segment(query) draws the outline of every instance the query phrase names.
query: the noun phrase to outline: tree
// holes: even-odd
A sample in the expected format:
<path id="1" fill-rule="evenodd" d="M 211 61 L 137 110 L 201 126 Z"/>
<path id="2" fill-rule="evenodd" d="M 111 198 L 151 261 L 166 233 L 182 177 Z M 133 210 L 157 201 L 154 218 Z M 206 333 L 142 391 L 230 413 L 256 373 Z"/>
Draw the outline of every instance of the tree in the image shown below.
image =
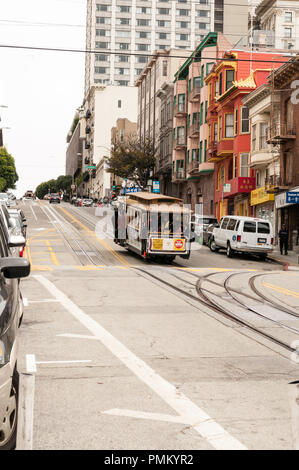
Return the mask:
<path id="1" fill-rule="evenodd" d="M 108 160 L 109 169 L 106 171 L 122 178 L 126 178 L 132 180 L 142 189 L 146 187 L 150 172 L 154 169 L 156 162 L 157 154 L 157 149 L 151 139 L 141 140 L 134 136 L 130 136 L 125 141 L 115 140 L 112 146 L 110 158 Z"/>
<path id="2" fill-rule="evenodd" d="M 18 180 L 18 176 L 16 171 L 15 162 L 14 158 L 8 153 L 6 147 L 1 147 L 0 150 L 0 192 L 6 191 L 9 189 L 16 189 L 16 183 Z"/>
<path id="3" fill-rule="evenodd" d="M 59 191 L 61 190 L 68 194 L 72 193 L 71 192 L 72 178 L 72 176 L 66 175 L 68 176 L 62 175 L 57 178 L 56 183 L 57 191 Z"/>
<path id="4" fill-rule="evenodd" d="M 37 186 L 35 193 L 38 198 L 41 199 L 49 192 L 52 193 L 56 193 L 60 191 L 61 190 L 70 195 L 71 191 L 72 177 L 70 176 L 61 175 L 56 179 L 52 179 L 46 182 L 42 182 L 41 184 Z"/>

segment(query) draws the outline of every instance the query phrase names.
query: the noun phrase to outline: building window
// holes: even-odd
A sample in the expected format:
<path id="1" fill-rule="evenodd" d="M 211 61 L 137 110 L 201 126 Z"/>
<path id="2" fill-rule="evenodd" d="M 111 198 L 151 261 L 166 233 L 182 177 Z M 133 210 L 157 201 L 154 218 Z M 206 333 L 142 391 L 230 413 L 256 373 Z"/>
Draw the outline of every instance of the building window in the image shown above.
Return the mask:
<path id="1" fill-rule="evenodd" d="M 117 49 L 122 50 L 129 50 L 130 46 L 130 44 L 128 43 L 117 43 L 116 46 Z"/>
<path id="2" fill-rule="evenodd" d="M 148 57 L 144 56 L 137 56 L 137 62 L 140 63 L 147 63 L 148 61 Z"/>
<path id="3" fill-rule="evenodd" d="M 176 34 L 176 40 L 181 41 L 188 41 L 189 39 L 189 35 L 185 34 Z"/>
<path id="4" fill-rule="evenodd" d="M 235 114 L 235 124 L 234 135 L 238 135 L 238 110 L 236 107 Z"/>
<path id="5" fill-rule="evenodd" d="M 136 24 L 138 26 L 150 26 L 150 20 L 146 19 L 137 19 Z"/>
<path id="6" fill-rule="evenodd" d="M 167 75 L 168 64 L 167 60 L 164 60 L 163 63 L 162 70 L 162 74 L 165 78 Z"/>
<path id="7" fill-rule="evenodd" d="M 100 54 L 95 54 L 95 60 L 98 61 L 105 62 L 109 62 L 110 58 L 108 55 Z"/>
<path id="8" fill-rule="evenodd" d="M 123 142 L 124 140 L 124 129 L 120 129 L 120 142 Z"/>
<path id="9" fill-rule="evenodd" d="M 117 62 L 121 62 L 125 63 L 124 62 L 128 63 L 129 61 L 129 56 L 127 55 L 118 55 L 120 56 L 116 56 L 116 60 Z"/>
<path id="10" fill-rule="evenodd" d="M 158 8 L 157 10 L 157 14 L 162 15 L 169 15 L 170 11 L 170 9 L 164 8 Z"/>
<path id="11" fill-rule="evenodd" d="M 241 108 L 241 132 L 244 133 L 249 133 L 250 128 L 249 115 L 249 109 L 245 106 Z"/>
<path id="12" fill-rule="evenodd" d="M 285 12 L 285 22 L 292 22 L 292 12 Z"/>
<path id="13" fill-rule="evenodd" d="M 101 29 L 97 29 L 96 32 L 96 36 L 110 36 L 110 31 Z"/>
<path id="14" fill-rule="evenodd" d="M 176 27 L 181 29 L 185 29 L 189 28 L 190 23 L 188 22 L 182 21 L 184 22 L 176 22 Z"/>
<path id="15" fill-rule="evenodd" d="M 223 92 L 222 89 L 223 79 L 223 75 L 221 72 L 219 75 L 219 96 L 221 96 Z"/>
<path id="16" fill-rule="evenodd" d="M 106 74 L 108 69 L 105 67 L 95 67 L 95 73 L 104 74 Z"/>
<path id="17" fill-rule="evenodd" d="M 210 24 L 208 23 L 204 23 L 200 22 L 199 25 L 199 29 L 208 29 L 210 28 Z"/>
<path id="18" fill-rule="evenodd" d="M 157 27 L 170 27 L 170 23 L 171 25 L 170 21 L 162 20 L 158 20 L 157 23 Z"/>
<path id="19" fill-rule="evenodd" d="M 286 27 L 288 28 L 284 28 L 284 37 L 287 38 L 292 38 L 292 28 Z"/>
<path id="20" fill-rule="evenodd" d="M 139 14 L 151 14 L 151 8 L 145 7 L 137 7 L 136 9 L 136 13 Z"/>
<path id="21" fill-rule="evenodd" d="M 233 173 L 233 177 L 236 178 L 238 174 L 238 156 L 236 153 L 234 156 L 234 162 Z"/>
<path id="22" fill-rule="evenodd" d="M 189 16 L 190 10 L 184 9 L 180 9 L 178 10 L 177 11 L 177 15 L 180 16 Z"/>
<path id="23" fill-rule="evenodd" d="M 231 88 L 232 87 L 235 75 L 235 71 L 233 70 L 226 70 L 226 86 L 225 90 L 227 90 Z"/>
<path id="24" fill-rule="evenodd" d="M 117 86 L 127 86 L 129 85 L 129 81 L 123 80 L 117 80 L 116 83 Z"/>
<path id="25" fill-rule="evenodd" d="M 139 76 L 141 74 L 143 69 L 141 69 L 137 68 L 139 69 L 135 69 L 135 75 Z"/>
<path id="26" fill-rule="evenodd" d="M 198 15 L 198 16 L 203 17 L 209 17 L 210 12 L 207 10 L 199 10 Z"/>
<path id="27" fill-rule="evenodd" d="M 121 100 L 118 100 L 118 108 L 121 108 Z"/>
<path id="28" fill-rule="evenodd" d="M 252 140 L 251 144 L 252 148 L 252 152 L 256 151 L 256 125 L 253 125 L 252 128 Z"/>
<path id="29" fill-rule="evenodd" d="M 218 140 L 221 141 L 222 139 L 222 116 L 220 116 L 219 119 L 219 136 Z"/>
<path id="30" fill-rule="evenodd" d="M 169 39 L 169 34 L 162 32 L 164 33 L 156 33 L 156 38 L 161 40 L 165 40 Z"/>
<path id="31" fill-rule="evenodd" d="M 121 75 L 129 75 L 130 71 L 130 69 L 128 68 L 116 68 L 116 74 Z"/>
<path id="32" fill-rule="evenodd" d="M 260 126 L 260 149 L 266 149 L 267 147 L 267 140 L 266 136 L 268 125 L 267 123 L 261 123 Z"/>
<path id="33" fill-rule="evenodd" d="M 149 51 L 150 45 L 146 44 L 136 44 L 136 50 L 139 51 Z"/>
<path id="34" fill-rule="evenodd" d="M 249 177 L 249 153 L 240 153 L 240 177 Z"/>
<path id="35" fill-rule="evenodd" d="M 99 11 L 104 11 L 106 12 L 110 11 L 110 6 L 108 5 L 101 4 L 97 4 L 96 6 L 96 10 Z"/>
<path id="36" fill-rule="evenodd" d="M 99 49 L 108 49 L 109 47 L 109 43 L 105 42 L 96 42 L 95 45 L 96 48 Z"/>
<path id="37" fill-rule="evenodd" d="M 147 32 L 141 31 L 138 32 L 137 30 L 136 35 L 136 37 L 139 38 L 145 39 L 149 38 L 149 34 L 151 33 Z"/>
<path id="38" fill-rule="evenodd" d="M 107 17 L 96 17 L 96 23 L 99 24 L 111 24 L 111 19 Z"/>
<path id="39" fill-rule="evenodd" d="M 128 18 L 117 18 L 116 20 L 116 24 L 119 25 L 130 25 L 130 19 Z"/>
<path id="40" fill-rule="evenodd" d="M 218 140 L 218 124 L 216 121 L 214 124 L 214 142 L 217 142 Z"/>
<path id="41" fill-rule="evenodd" d="M 221 185 L 223 185 L 225 181 L 225 170 L 224 165 L 221 165 L 219 168 L 217 176 L 217 189 L 219 190 Z"/>
<path id="42" fill-rule="evenodd" d="M 225 117 L 225 138 L 231 138 L 233 137 L 234 129 L 234 115 L 232 114 L 226 114 Z"/>
<path id="43" fill-rule="evenodd" d="M 125 13 L 130 13 L 131 11 L 131 7 L 129 6 L 118 6 L 117 9 L 118 12 Z"/>

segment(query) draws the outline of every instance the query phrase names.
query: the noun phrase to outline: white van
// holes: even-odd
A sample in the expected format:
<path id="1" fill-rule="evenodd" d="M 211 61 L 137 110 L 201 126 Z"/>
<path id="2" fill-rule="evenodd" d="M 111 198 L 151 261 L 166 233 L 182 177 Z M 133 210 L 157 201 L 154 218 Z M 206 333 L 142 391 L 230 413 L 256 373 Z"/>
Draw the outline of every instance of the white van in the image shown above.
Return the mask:
<path id="1" fill-rule="evenodd" d="M 265 259 L 268 253 L 273 251 L 274 238 L 272 224 L 267 220 L 257 218 L 238 216 L 224 216 L 220 221 L 219 227 L 215 227 L 211 238 L 209 244 L 211 251 L 215 252 L 221 249 L 226 249 L 227 255 L 228 257 L 232 257 L 235 252 L 240 252 L 253 253 L 259 255 L 260 258 Z"/>

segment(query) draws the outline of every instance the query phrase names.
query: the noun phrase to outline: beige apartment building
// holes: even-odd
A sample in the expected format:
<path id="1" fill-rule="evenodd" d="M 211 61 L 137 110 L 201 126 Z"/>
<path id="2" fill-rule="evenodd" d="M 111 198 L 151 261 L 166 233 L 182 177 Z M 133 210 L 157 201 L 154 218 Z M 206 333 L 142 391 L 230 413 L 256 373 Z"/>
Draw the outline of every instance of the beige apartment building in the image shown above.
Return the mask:
<path id="1" fill-rule="evenodd" d="M 175 194 L 189 204 L 194 209 L 196 204 L 202 204 L 203 214 L 211 216 L 214 212 L 214 164 L 207 161 L 208 127 L 206 121 L 208 102 L 208 88 L 205 82 L 205 78 L 213 67 L 216 57 L 221 57 L 225 50 L 232 46 L 225 36 L 220 33 L 213 32 L 208 34 L 180 68 L 175 75 L 174 94 L 174 110 L 172 143 L 173 141 L 172 168 L 172 181 L 175 186 Z"/>
<path id="2" fill-rule="evenodd" d="M 164 134 L 165 118 L 169 126 L 172 130 L 173 85 L 174 76 L 179 67 L 185 62 L 186 58 L 190 55 L 190 51 L 171 49 L 163 51 L 155 51 L 152 57 L 134 84 L 138 89 L 138 106 L 137 127 L 138 137 L 141 139 L 150 138 L 157 149 L 157 163 L 155 171 L 154 178 L 160 179 L 161 192 L 170 191 L 169 184 L 171 185 L 171 164 L 172 142 L 169 136 L 169 128 L 167 133 L 168 139 Z M 165 166 L 166 170 L 165 174 L 161 169 L 161 141 L 167 139 L 170 147 L 165 150 L 168 156 L 168 162 Z M 165 117 L 161 110 L 166 107 L 167 116 Z M 168 97 L 166 101 L 160 98 L 166 93 Z"/>

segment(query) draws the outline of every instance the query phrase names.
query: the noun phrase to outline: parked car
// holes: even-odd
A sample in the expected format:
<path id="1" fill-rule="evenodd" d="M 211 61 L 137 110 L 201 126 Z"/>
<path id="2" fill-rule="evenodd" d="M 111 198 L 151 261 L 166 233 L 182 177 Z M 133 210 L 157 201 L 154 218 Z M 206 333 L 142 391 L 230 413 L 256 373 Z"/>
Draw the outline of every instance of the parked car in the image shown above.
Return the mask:
<path id="1" fill-rule="evenodd" d="M 78 207 L 78 206 L 82 205 L 82 199 L 78 197 L 77 197 L 74 203 L 74 205 Z"/>
<path id="2" fill-rule="evenodd" d="M 26 227 L 27 229 L 26 219 L 22 210 L 15 208 L 10 208 L 9 207 L 8 212 L 11 218 L 15 219 L 16 223 L 16 230 L 19 232 L 17 233 L 23 235 L 26 240 Z"/>
<path id="3" fill-rule="evenodd" d="M 49 201 L 51 203 L 59 203 L 60 205 L 60 195 L 58 193 L 55 193 L 51 194 Z"/>
<path id="4" fill-rule="evenodd" d="M 257 218 L 238 216 L 226 216 L 221 219 L 219 227 L 214 227 L 212 236 L 209 243 L 210 249 L 214 252 L 225 248 L 228 257 L 232 257 L 235 252 L 241 252 L 257 254 L 261 259 L 265 259 L 268 253 L 273 252 L 274 238 L 273 229 L 271 223 L 267 220 Z"/>
<path id="5" fill-rule="evenodd" d="M 0 212 L 0 450 L 11 450 L 15 448 L 17 427 L 18 387 L 17 355 L 18 345 L 18 330 L 21 324 L 23 313 L 23 304 L 20 289 L 19 278 L 26 277 L 30 274 L 30 263 L 25 259 L 12 256 L 12 248 L 17 248 L 24 239 L 22 236 L 11 235 L 7 238 L 6 224 L 2 212 Z"/>
<path id="6" fill-rule="evenodd" d="M 207 230 L 208 226 L 212 224 L 216 225 L 218 222 L 216 217 L 212 215 L 210 216 L 203 215 L 199 215 L 195 214 L 192 218 L 193 228 L 193 230 L 195 234 L 195 241 L 199 241 L 198 242 L 203 244 L 207 244 L 208 238 Z"/>
<path id="7" fill-rule="evenodd" d="M 93 205 L 93 200 L 91 199 L 83 199 L 82 202 L 82 206 L 85 207 L 92 207 Z"/>

